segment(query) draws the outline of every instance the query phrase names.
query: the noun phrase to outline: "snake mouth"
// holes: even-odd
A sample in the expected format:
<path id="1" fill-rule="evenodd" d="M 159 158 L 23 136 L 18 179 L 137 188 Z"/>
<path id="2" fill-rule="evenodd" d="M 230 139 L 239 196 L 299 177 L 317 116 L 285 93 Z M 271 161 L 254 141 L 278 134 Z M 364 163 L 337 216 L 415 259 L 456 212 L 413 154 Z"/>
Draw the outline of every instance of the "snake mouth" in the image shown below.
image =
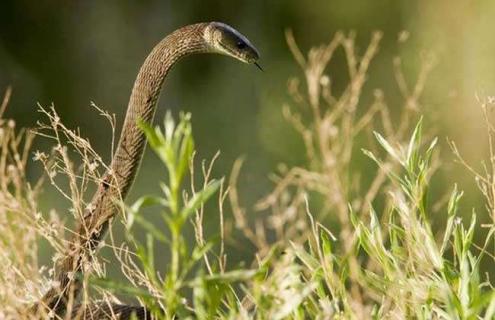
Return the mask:
<path id="1" fill-rule="evenodd" d="M 238 51 L 231 49 L 232 48 L 224 45 L 225 44 L 219 43 L 219 46 L 224 53 L 237 59 L 241 61 L 242 62 L 249 64 L 254 64 L 260 71 L 264 72 L 263 68 L 260 65 L 257 61 L 258 59 L 258 55 L 257 50 L 253 48 L 253 50 L 256 55 L 253 57 L 246 57 L 246 56 L 239 53 Z"/>
<path id="2" fill-rule="evenodd" d="M 218 44 L 222 51 L 228 55 L 233 57 L 245 63 L 251 64 L 255 64 L 257 65 L 256 61 L 258 60 L 258 55 L 256 49 L 252 48 L 253 53 L 254 53 L 252 57 L 248 54 L 249 52 L 244 53 L 233 49 L 229 46 L 227 46 L 220 42 Z"/>

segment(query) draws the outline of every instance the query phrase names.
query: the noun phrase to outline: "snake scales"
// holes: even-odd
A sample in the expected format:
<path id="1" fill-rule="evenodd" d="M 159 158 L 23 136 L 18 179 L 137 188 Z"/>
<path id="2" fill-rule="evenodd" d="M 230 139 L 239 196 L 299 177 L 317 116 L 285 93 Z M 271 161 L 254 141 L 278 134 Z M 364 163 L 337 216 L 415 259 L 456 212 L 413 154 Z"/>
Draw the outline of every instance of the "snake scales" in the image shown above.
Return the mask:
<path id="1" fill-rule="evenodd" d="M 110 171 L 105 174 L 82 220 L 78 224 L 74 238 L 58 265 L 54 280 L 58 282 L 57 286 L 50 289 L 29 311 L 31 318 L 88 319 L 130 319 L 132 314 L 138 319 L 150 319 L 150 313 L 143 307 L 137 306 L 101 304 L 73 307 L 82 288 L 81 274 L 84 270 L 84 264 L 91 259 L 105 234 L 111 219 L 118 213 L 115 199 L 125 199 L 137 174 L 146 143 L 145 135 L 137 126 L 138 119 L 148 122 L 152 122 L 163 83 L 172 66 L 181 58 L 188 55 L 200 53 L 217 53 L 227 55 L 246 63 L 255 64 L 259 56 L 257 51 L 247 38 L 228 25 L 216 22 L 189 25 L 175 31 L 159 42 L 146 59 L 139 72 L 131 94 L 119 142 L 111 163 Z"/>

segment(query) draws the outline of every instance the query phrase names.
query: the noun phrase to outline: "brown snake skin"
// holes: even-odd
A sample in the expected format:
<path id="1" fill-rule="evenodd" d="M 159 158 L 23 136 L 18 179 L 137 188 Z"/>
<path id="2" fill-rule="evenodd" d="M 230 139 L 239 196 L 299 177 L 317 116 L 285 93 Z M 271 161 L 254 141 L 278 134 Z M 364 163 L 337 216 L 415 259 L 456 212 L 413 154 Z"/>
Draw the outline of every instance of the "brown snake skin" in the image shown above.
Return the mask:
<path id="1" fill-rule="evenodd" d="M 152 122 L 163 83 L 172 66 L 183 56 L 199 53 L 219 53 L 228 55 L 247 63 L 256 63 L 258 53 L 248 40 L 232 28 L 221 23 L 211 22 L 186 26 L 173 32 L 156 45 L 144 62 L 135 81 L 118 145 L 112 160 L 109 172 L 105 174 L 82 220 L 78 225 L 71 243 L 57 267 L 55 278 L 60 285 L 52 288 L 29 310 L 29 314 L 39 318 L 78 319 L 130 319 L 133 313 L 137 319 L 151 319 L 151 315 L 144 307 L 121 305 L 87 305 L 72 308 L 82 288 L 81 276 L 87 264 L 92 258 L 106 232 L 110 221 L 118 211 L 117 200 L 124 200 L 129 192 L 139 167 L 146 143 L 145 134 L 137 127 L 137 121 Z M 70 312 L 70 316 L 65 315 Z"/>

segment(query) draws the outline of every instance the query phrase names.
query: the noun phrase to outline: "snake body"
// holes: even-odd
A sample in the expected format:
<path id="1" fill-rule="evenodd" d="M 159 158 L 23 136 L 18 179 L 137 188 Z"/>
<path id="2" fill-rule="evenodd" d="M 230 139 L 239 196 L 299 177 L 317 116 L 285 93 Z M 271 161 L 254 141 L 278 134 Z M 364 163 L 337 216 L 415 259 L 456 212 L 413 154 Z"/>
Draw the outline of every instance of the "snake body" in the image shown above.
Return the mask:
<path id="1" fill-rule="evenodd" d="M 184 56 L 200 53 L 218 53 L 230 56 L 243 62 L 256 64 L 258 52 L 245 37 L 228 25 L 217 22 L 191 24 L 173 32 L 156 45 L 143 64 L 134 83 L 118 145 L 112 159 L 109 172 L 104 175 L 82 219 L 77 226 L 75 235 L 57 267 L 55 278 L 59 285 L 50 289 L 30 310 L 30 314 L 57 316 L 63 318 L 66 313 L 70 311 L 72 315 L 84 319 L 129 319 L 132 313 L 139 319 L 149 319 L 150 315 L 144 308 L 124 305 L 91 305 L 79 308 L 72 308 L 82 288 L 81 275 L 85 270 L 85 266 L 91 259 L 105 234 L 111 220 L 118 211 L 116 200 L 125 200 L 137 174 L 146 143 L 145 135 L 137 125 L 137 121 L 152 122 L 164 80 L 175 63 Z"/>

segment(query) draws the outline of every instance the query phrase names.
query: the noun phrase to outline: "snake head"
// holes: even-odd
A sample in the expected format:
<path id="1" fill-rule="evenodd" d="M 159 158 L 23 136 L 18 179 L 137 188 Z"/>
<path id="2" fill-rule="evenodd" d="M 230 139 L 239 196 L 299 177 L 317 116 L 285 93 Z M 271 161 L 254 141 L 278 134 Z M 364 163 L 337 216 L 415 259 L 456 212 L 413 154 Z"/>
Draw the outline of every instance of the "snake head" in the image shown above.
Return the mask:
<path id="1" fill-rule="evenodd" d="M 212 51 L 217 52 L 232 57 L 245 63 L 253 64 L 257 65 L 257 61 L 259 58 L 259 54 L 257 50 L 246 37 L 236 30 L 228 25 L 218 22 L 210 22 L 205 31 L 205 38 Z"/>

